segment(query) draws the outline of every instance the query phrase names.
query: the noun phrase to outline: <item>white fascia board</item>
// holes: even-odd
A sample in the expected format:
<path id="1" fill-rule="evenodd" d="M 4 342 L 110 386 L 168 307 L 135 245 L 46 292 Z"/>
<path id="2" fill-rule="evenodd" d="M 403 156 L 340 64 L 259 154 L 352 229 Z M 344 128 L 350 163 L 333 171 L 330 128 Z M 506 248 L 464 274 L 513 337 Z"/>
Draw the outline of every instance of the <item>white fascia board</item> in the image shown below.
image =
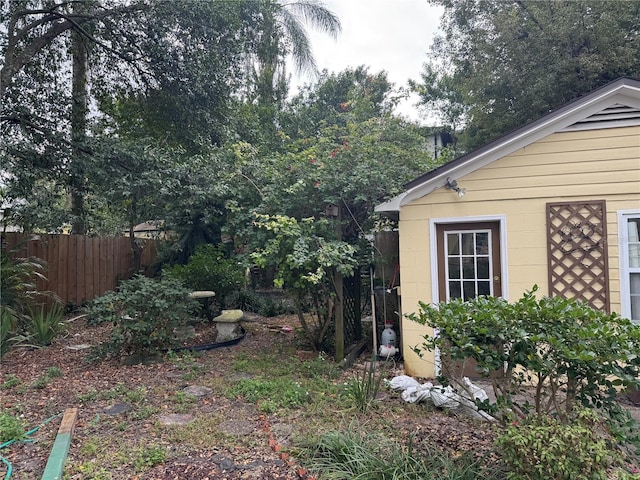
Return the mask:
<path id="1" fill-rule="evenodd" d="M 379 213 L 388 212 L 399 212 L 401 204 L 402 199 L 406 193 L 406 192 L 394 197 L 388 201 L 381 204 L 375 206 L 374 211 Z"/>
<path id="2" fill-rule="evenodd" d="M 552 134 L 568 127 L 581 120 L 599 112 L 611 105 L 618 103 L 635 107 L 640 106 L 640 88 L 627 85 L 621 85 L 614 89 L 606 91 L 599 95 L 584 102 L 577 103 L 574 107 L 551 116 L 547 120 L 522 131 L 514 136 L 509 136 L 502 141 L 497 141 L 493 147 L 476 155 L 471 157 L 464 162 L 443 170 L 438 176 L 432 178 L 427 181 L 408 190 L 376 208 L 376 211 L 399 211 L 401 207 L 410 203 L 446 185 L 447 176 L 458 179 L 475 171 L 497 160 Z M 377 210 L 381 207 L 386 207 L 385 210 Z"/>

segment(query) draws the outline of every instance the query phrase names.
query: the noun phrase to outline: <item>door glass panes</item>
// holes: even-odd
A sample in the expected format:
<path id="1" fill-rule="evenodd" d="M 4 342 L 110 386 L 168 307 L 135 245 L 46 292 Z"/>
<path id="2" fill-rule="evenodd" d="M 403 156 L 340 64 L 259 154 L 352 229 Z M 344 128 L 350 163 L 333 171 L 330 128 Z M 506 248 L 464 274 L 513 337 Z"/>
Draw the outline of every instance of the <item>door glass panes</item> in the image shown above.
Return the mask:
<path id="1" fill-rule="evenodd" d="M 461 271 L 460 264 L 461 259 L 458 257 L 451 257 L 449 258 L 448 259 L 448 265 L 449 277 L 453 279 L 461 279 L 460 275 Z"/>
<path id="2" fill-rule="evenodd" d="M 464 233 L 460 234 L 462 242 L 462 255 L 473 255 L 475 249 L 474 234 L 472 233 Z"/>
<path id="3" fill-rule="evenodd" d="M 456 255 L 460 253 L 459 250 L 460 250 L 459 241 L 459 236 L 457 235 L 448 235 L 447 238 L 448 243 L 447 245 L 448 251 L 452 255 Z"/>
<path id="4" fill-rule="evenodd" d="M 461 286 L 461 282 L 457 281 L 458 282 L 450 281 L 449 284 L 449 298 L 460 298 L 462 297 Z"/>
<path id="5" fill-rule="evenodd" d="M 478 295 L 481 296 L 490 296 L 491 294 L 490 282 L 488 281 L 479 281 L 478 284 Z"/>
<path id="6" fill-rule="evenodd" d="M 463 274 L 463 278 L 468 279 L 474 279 L 476 275 L 476 271 L 475 264 L 473 256 L 462 257 Z"/>
<path id="7" fill-rule="evenodd" d="M 477 258 L 477 277 L 480 279 L 490 279 L 489 272 L 490 268 L 489 264 L 489 260 L 488 256 L 486 257 L 481 257 Z"/>
<path id="8" fill-rule="evenodd" d="M 445 244 L 447 299 L 456 298 L 461 298 L 465 301 L 480 295 L 493 296 L 491 256 L 491 244 L 490 231 L 483 230 L 479 231 L 445 231 L 446 240 Z"/>

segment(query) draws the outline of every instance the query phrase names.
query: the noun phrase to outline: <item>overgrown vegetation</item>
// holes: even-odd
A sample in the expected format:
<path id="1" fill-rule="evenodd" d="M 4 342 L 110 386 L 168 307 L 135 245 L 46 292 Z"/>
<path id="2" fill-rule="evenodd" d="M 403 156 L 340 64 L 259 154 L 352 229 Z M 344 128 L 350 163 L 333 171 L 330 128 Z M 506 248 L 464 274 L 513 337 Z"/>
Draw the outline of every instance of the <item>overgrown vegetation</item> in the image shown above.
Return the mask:
<path id="1" fill-rule="evenodd" d="M 112 322 L 113 326 L 109 341 L 93 351 L 96 357 L 119 357 L 131 355 L 146 357 L 156 354 L 177 344 L 174 332 L 176 328 L 186 325 L 197 306 L 196 302 L 188 297 L 190 291 L 183 286 L 179 280 L 172 278 L 165 278 L 161 280 L 155 280 L 142 276 L 136 276 L 121 283 L 118 292 L 111 292 L 93 302 L 89 308 L 90 321 L 94 323 Z"/>
<path id="2" fill-rule="evenodd" d="M 259 216 L 255 224 L 269 233 L 264 246 L 251 255 L 259 267 L 277 267 L 276 286 L 285 288 L 294 301 L 297 315 L 306 336 L 315 350 L 321 350 L 330 327 L 334 312 L 336 299 L 335 273 L 348 276 L 353 274 L 357 261 L 354 257 L 357 248 L 342 241 L 327 239 L 327 232 L 331 227 L 328 222 L 310 218 L 299 221 L 294 218 L 279 215 L 275 216 Z"/>
<path id="3" fill-rule="evenodd" d="M 207 290 L 215 292 L 215 301 L 218 306 L 215 316 L 220 308 L 225 305 L 225 299 L 231 292 L 239 290 L 244 285 L 244 269 L 237 259 L 230 258 L 223 245 L 201 244 L 196 248 L 194 253 L 185 265 L 176 265 L 166 268 L 163 273 L 165 277 L 172 277 L 178 279 L 188 288 L 195 290 Z"/>
<path id="4" fill-rule="evenodd" d="M 20 440 L 24 438 L 26 433 L 22 421 L 18 418 L 5 412 L 0 414 L 0 443 L 4 443 L 13 440 Z"/>
<path id="5" fill-rule="evenodd" d="M 47 308 L 42 306 L 38 309 L 30 309 L 29 314 L 28 329 L 32 339 L 37 345 L 44 346 L 50 345 L 53 339 L 65 331 L 65 324 L 63 323 L 64 311 L 62 306 L 57 303 L 52 306 Z"/>
<path id="6" fill-rule="evenodd" d="M 408 447 L 403 447 L 382 435 L 374 433 L 362 433 L 367 428 L 357 429 L 352 425 L 344 430 L 327 432 L 320 437 L 317 443 L 308 448 L 306 452 L 306 465 L 313 471 L 320 473 L 321 478 L 337 480 L 350 480 L 354 479 L 369 480 L 391 479 L 398 480 L 472 480 L 483 478 L 488 480 L 501 478 L 485 466 L 479 465 L 472 457 L 465 455 L 454 458 L 435 449 L 428 451 L 427 455 L 414 452 L 411 438 L 408 443 Z"/>
<path id="7" fill-rule="evenodd" d="M 498 401 L 499 414 L 510 408 L 519 414 L 557 414 L 562 419 L 569 418 L 577 402 L 587 407 L 611 409 L 618 389 L 640 385 L 640 328 L 615 313 L 609 314 L 595 310 L 583 303 L 559 297 L 535 299 L 536 286 L 512 305 L 502 298 L 480 297 L 464 302 L 460 298 L 434 305 L 421 304 L 419 313 L 410 317 L 417 322 L 438 329 L 439 336 L 426 336 L 425 341 L 416 351 L 440 349 L 445 352 L 443 367 L 444 379 L 459 386 L 463 384 L 455 375 L 454 363 L 470 359 L 476 360 L 478 372 L 490 378 Z M 521 401 L 515 394 L 526 395 Z"/>
<path id="8" fill-rule="evenodd" d="M 640 327 L 617 315 L 597 311 L 583 303 L 558 297 L 537 299 L 535 287 L 515 303 L 492 297 L 480 297 L 464 302 L 458 299 L 436 305 L 421 304 L 419 313 L 409 318 L 438 330 L 438 336 L 427 335 L 422 345 L 416 347 L 416 353 L 440 348 L 442 352 L 442 381 L 464 393 L 461 364 L 471 359 L 477 363 L 477 372 L 491 379 L 497 403 L 482 402 L 479 407 L 494 415 L 505 424 L 534 415 L 531 422 L 508 427 L 513 435 L 523 424 L 522 442 L 529 442 L 531 433 L 537 425 L 558 432 L 558 441 L 568 442 L 588 417 L 579 413 L 583 407 L 603 414 L 612 435 L 624 450 L 637 457 L 640 450 L 640 427 L 616 401 L 619 390 L 640 385 Z M 581 446 L 586 454 L 601 444 L 597 443 Z M 513 449 L 517 447 L 505 441 L 503 445 Z M 605 462 L 600 455 L 597 462 Z M 598 463 L 602 469 L 606 463 Z"/>
<path id="9" fill-rule="evenodd" d="M 13 346 L 21 345 L 40 346 L 49 345 L 53 339 L 64 331 L 64 325 L 62 321 L 64 310 L 55 297 L 48 292 L 37 291 L 36 282 L 38 278 L 47 280 L 44 274 L 45 266 L 39 259 L 20 257 L 19 252 L 20 245 L 12 250 L 5 249 L 4 244 L 0 250 L 0 358 Z"/>
<path id="10" fill-rule="evenodd" d="M 370 362 L 364 366 L 361 373 L 358 374 L 345 385 L 345 391 L 346 395 L 353 403 L 356 409 L 362 412 L 366 412 L 377 399 L 383 380 L 386 376 L 386 365 L 379 366 L 375 359 L 375 355 L 373 355 Z"/>
<path id="11" fill-rule="evenodd" d="M 603 437 L 603 426 L 597 414 L 590 410 L 580 409 L 571 423 L 564 423 L 547 415 L 535 415 L 513 422 L 496 441 L 506 467 L 506 478 L 510 480 L 571 480 L 579 478 L 586 480 L 607 480 L 607 469 L 616 461 L 616 453 L 609 448 L 606 437 Z"/>

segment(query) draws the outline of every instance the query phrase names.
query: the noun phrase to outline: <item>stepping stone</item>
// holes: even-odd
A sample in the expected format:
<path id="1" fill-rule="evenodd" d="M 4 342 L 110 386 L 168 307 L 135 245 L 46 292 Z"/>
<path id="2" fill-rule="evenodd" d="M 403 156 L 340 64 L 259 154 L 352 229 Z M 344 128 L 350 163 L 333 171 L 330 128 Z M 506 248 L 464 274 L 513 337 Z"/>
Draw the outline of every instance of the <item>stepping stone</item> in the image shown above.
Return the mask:
<path id="1" fill-rule="evenodd" d="M 238 469 L 245 470 L 251 470 L 259 468 L 263 468 L 267 466 L 267 463 L 260 459 L 241 465 L 237 465 Z"/>
<path id="2" fill-rule="evenodd" d="M 239 337 L 241 332 L 239 323 L 243 318 L 244 314 L 242 310 L 236 310 L 223 310 L 221 314 L 213 319 L 216 325 L 218 332 L 218 341 L 227 341 Z"/>
<path id="3" fill-rule="evenodd" d="M 245 436 L 250 434 L 255 431 L 255 426 L 254 422 L 247 421 L 243 420 L 229 420 L 224 422 L 219 425 L 219 430 L 223 433 L 227 435 L 236 436 Z"/>
<path id="4" fill-rule="evenodd" d="M 271 430 L 277 439 L 279 444 L 284 445 L 289 443 L 288 441 L 293 433 L 293 428 L 291 425 L 280 423 L 275 423 L 271 425 Z"/>
<path id="5" fill-rule="evenodd" d="M 224 459 L 219 465 L 222 470 L 230 472 L 235 470 L 236 468 L 235 463 L 230 459 Z"/>
<path id="6" fill-rule="evenodd" d="M 194 386 L 189 386 L 183 389 L 184 393 L 194 396 L 198 398 L 203 398 L 208 396 L 212 394 L 212 389 L 202 386 L 192 385 Z"/>
<path id="7" fill-rule="evenodd" d="M 73 350 L 82 350 L 91 348 L 92 346 L 88 344 L 79 344 L 77 345 L 73 345 L 65 347 L 66 349 Z"/>
<path id="8" fill-rule="evenodd" d="M 131 406 L 125 403 L 117 403 L 112 406 L 104 410 L 104 414 L 109 415 L 116 415 L 125 413 L 131 410 Z"/>
<path id="9" fill-rule="evenodd" d="M 171 414 L 165 415 L 160 417 L 159 421 L 161 425 L 169 426 L 172 425 L 176 425 L 181 426 L 186 425 L 194 421 L 194 416 L 187 414 Z"/>

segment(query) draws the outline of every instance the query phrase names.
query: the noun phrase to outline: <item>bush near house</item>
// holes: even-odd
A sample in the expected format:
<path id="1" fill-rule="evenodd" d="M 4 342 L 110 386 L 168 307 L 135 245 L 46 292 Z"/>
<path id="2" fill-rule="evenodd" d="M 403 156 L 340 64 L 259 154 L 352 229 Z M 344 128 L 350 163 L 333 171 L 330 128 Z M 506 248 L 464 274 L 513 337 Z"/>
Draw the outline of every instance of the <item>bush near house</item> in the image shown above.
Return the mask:
<path id="1" fill-rule="evenodd" d="M 416 353 L 437 348 L 443 352 L 442 381 L 458 388 L 464 388 L 454 363 L 474 359 L 477 371 L 491 380 L 497 402 L 493 406 L 485 402 L 479 405 L 507 425 L 515 419 L 523 419 L 533 415 L 543 422 L 542 418 L 553 416 L 562 424 L 576 426 L 576 413 L 582 408 L 597 409 L 607 417 L 610 435 L 623 444 L 632 445 L 640 453 L 640 429 L 615 400 L 619 390 L 640 385 L 640 327 L 614 313 L 610 314 L 595 310 L 584 303 L 558 297 L 537 299 L 535 286 L 514 304 L 500 298 L 481 297 L 465 302 L 458 299 L 433 305 L 421 304 L 418 312 L 408 318 L 438 330 L 438 336 L 425 335 L 423 344 L 415 347 Z M 557 460 L 546 456 L 550 466 Z"/>

